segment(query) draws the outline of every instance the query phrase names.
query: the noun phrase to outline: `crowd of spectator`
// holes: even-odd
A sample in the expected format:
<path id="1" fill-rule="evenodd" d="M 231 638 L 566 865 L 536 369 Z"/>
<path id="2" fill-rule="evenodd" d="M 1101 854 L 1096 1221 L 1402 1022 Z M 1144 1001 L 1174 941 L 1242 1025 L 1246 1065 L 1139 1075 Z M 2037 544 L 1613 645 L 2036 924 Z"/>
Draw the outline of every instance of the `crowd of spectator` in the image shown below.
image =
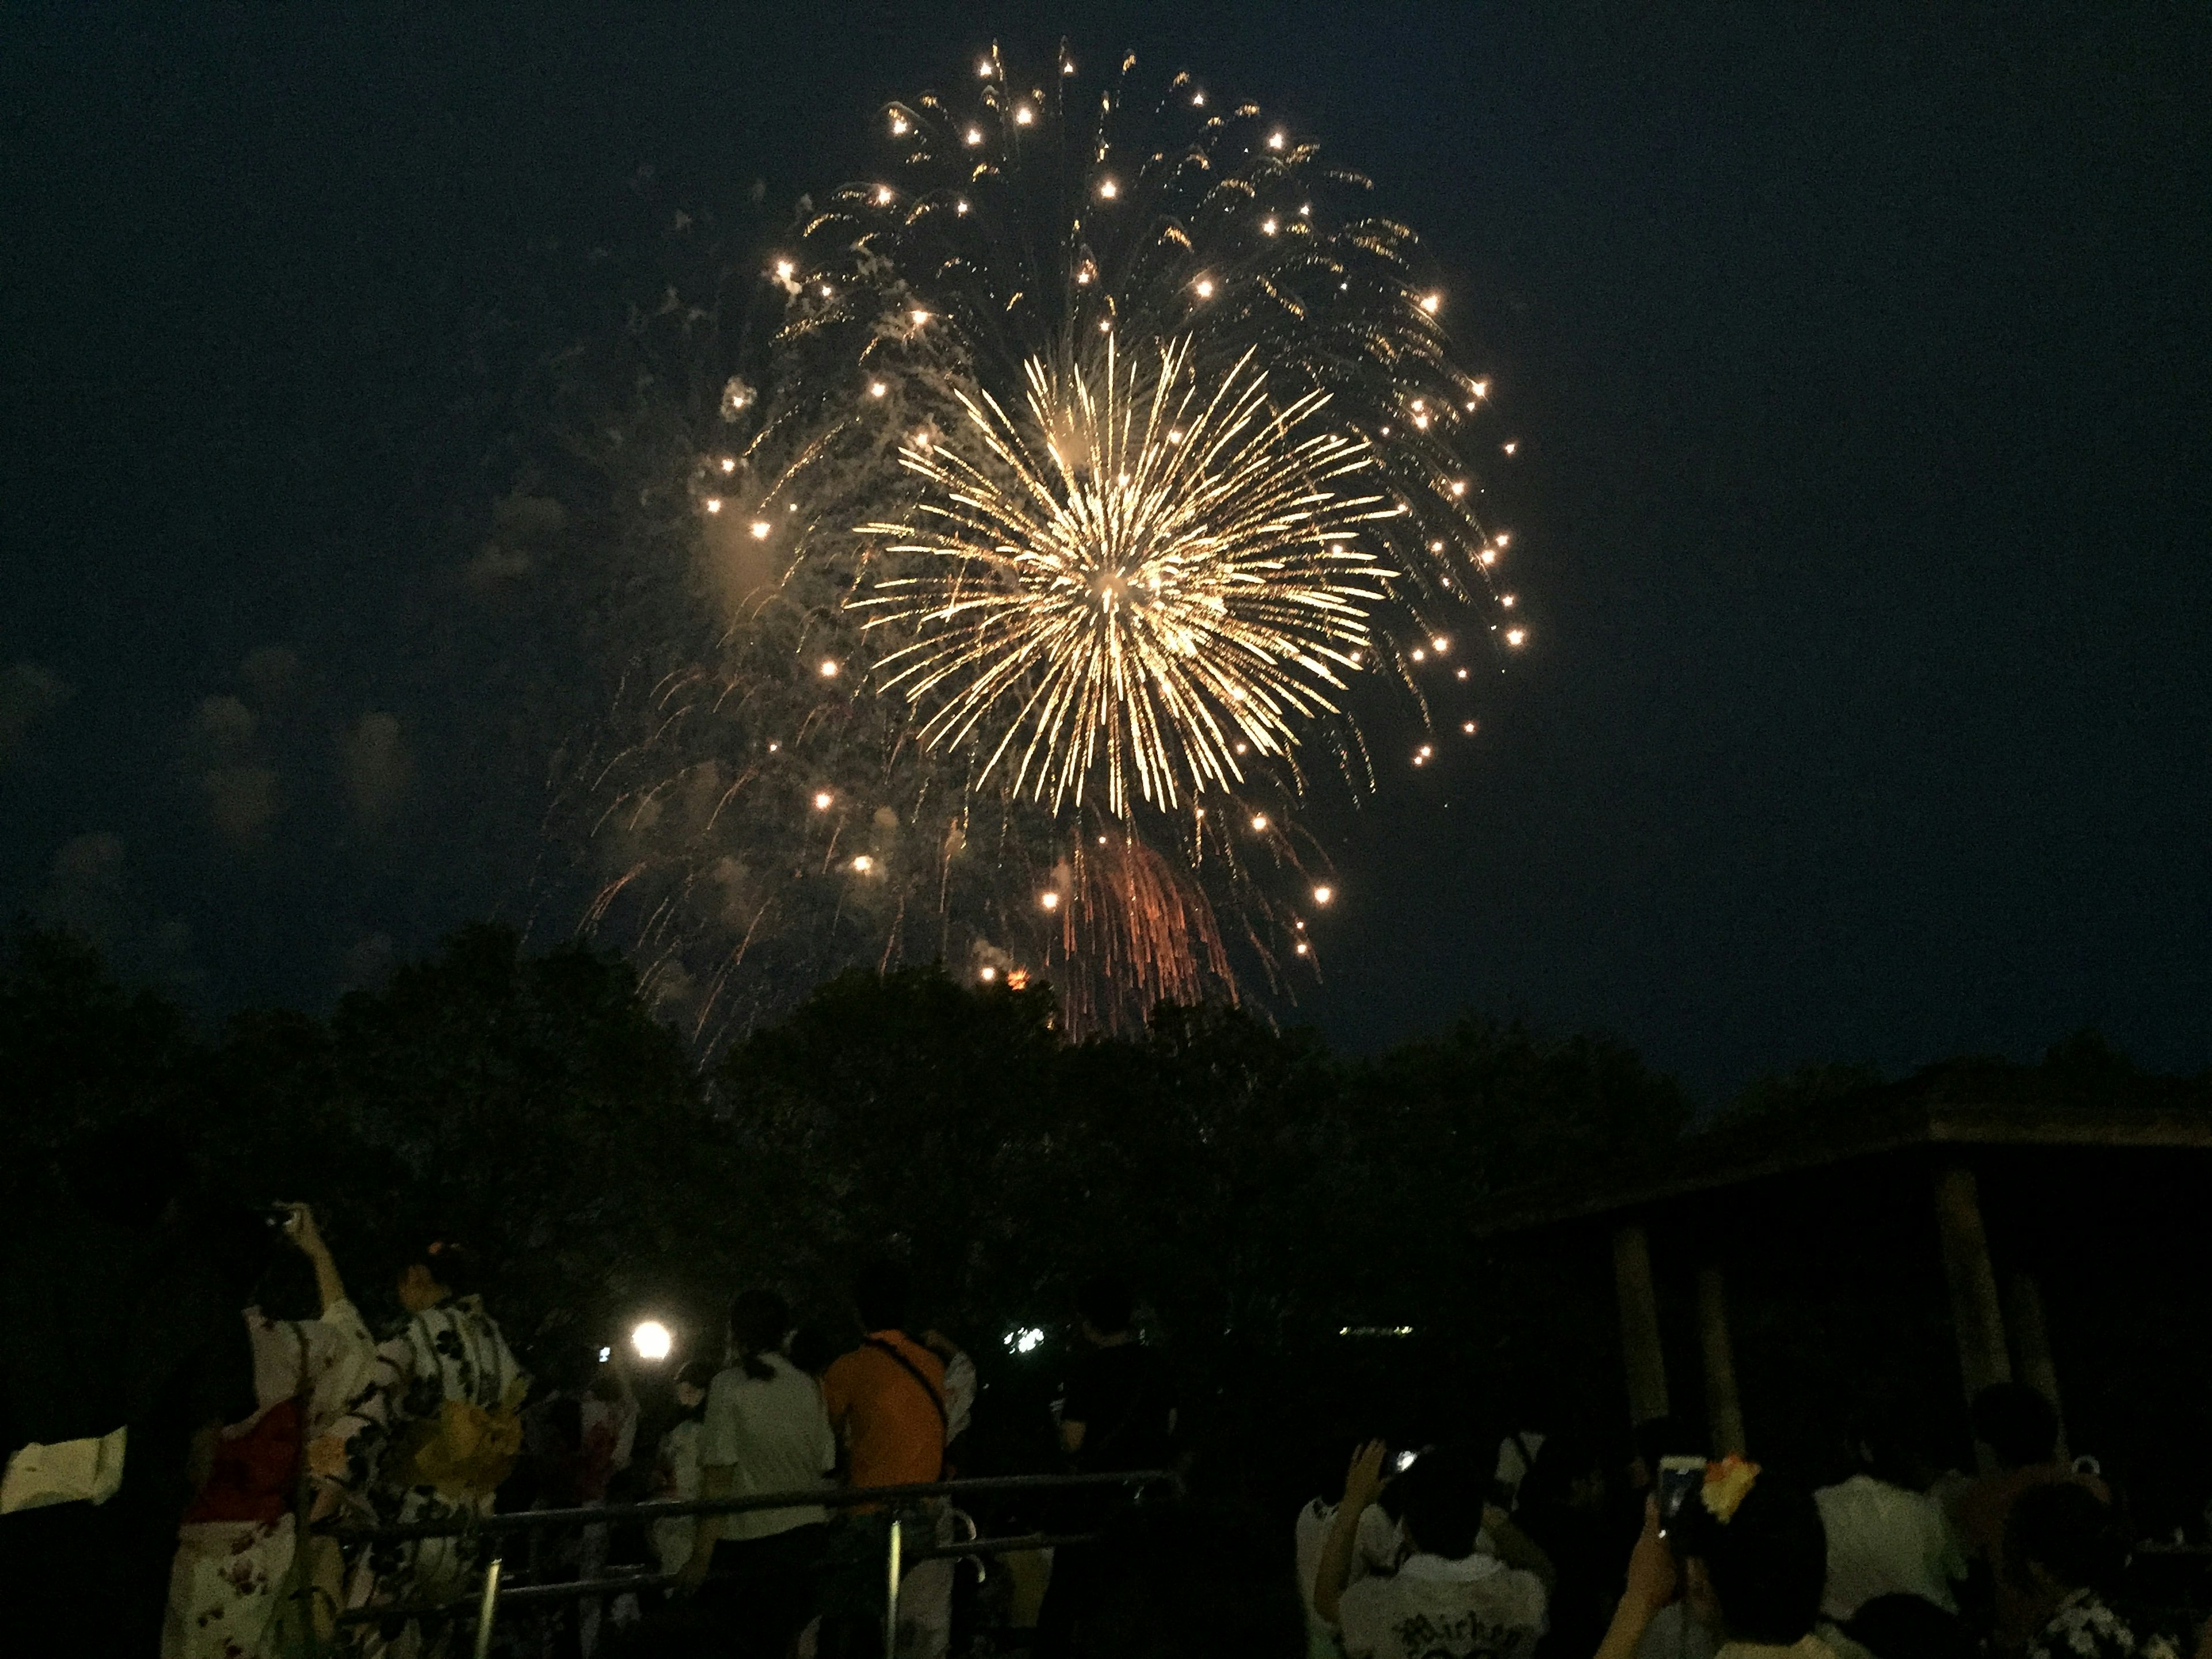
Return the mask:
<path id="1" fill-rule="evenodd" d="M 2052 1404 L 2027 1386 L 1999 1383 L 1972 1401 L 1972 1466 L 1945 1467 L 1911 1410 L 1873 1411 L 1844 1438 L 1850 1472 L 1820 1486 L 1708 1446 L 1672 1419 L 1643 1424 L 1616 1449 L 1603 1432 L 1530 1414 L 1503 1437 L 1353 1448 L 1340 1492 L 1313 1498 L 1255 1566 L 1236 1560 L 1238 1528 L 1103 1485 L 1065 1488 L 1027 1523 L 1060 1541 L 988 1565 L 1006 1614 L 990 1647 L 976 1646 L 976 1575 L 942 1547 L 973 1535 L 974 1519 L 940 1495 L 884 1504 L 866 1494 L 959 1476 L 981 1384 L 960 1344 L 915 1320 L 906 1271 L 889 1261 L 860 1267 L 845 1307 L 799 1310 L 767 1285 L 737 1290 L 721 1329 L 645 1384 L 612 1343 L 564 1375 L 532 1376 L 486 1303 L 471 1251 L 448 1237 L 402 1253 L 388 1283 L 403 1317 L 375 1338 L 307 1204 L 183 1221 L 177 1150 L 142 1132 L 74 1153 L 46 1208 L 16 1221 L 0 1273 L 1 1627 L 9 1651 L 230 1659 L 314 1650 L 406 1658 L 465 1650 L 468 1623 L 433 1611 L 464 1603 L 481 1583 L 486 1551 L 467 1531 L 497 1511 L 584 1510 L 574 1523 L 517 1534 L 506 1553 L 526 1584 L 592 1584 L 502 1634 L 503 1651 L 551 1659 L 644 1653 L 830 1659 L 883 1653 L 898 1535 L 896 1650 L 916 1659 L 1005 1650 L 1008 1627 L 1037 1656 L 1295 1651 L 1300 1610 L 1308 1659 L 2212 1659 L 2212 1637 L 2129 1594 L 2126 1503 L 2091 1459 L 2069 1456 Z M 1107 1475 L 1188 1466 L 1176 1378 L 1126 1283 L 1103 1277 L 1082 1285 L 1045 1468 Z M 728 1500 L 731 1507 L 629 1522 L 629 1499 Z M 270 1290 L 289 1271 L 298 1304 L 275 1313 Z M 1290 1628 L 1270 1625 L 1263 1583 L 1277 1587 Z"/>

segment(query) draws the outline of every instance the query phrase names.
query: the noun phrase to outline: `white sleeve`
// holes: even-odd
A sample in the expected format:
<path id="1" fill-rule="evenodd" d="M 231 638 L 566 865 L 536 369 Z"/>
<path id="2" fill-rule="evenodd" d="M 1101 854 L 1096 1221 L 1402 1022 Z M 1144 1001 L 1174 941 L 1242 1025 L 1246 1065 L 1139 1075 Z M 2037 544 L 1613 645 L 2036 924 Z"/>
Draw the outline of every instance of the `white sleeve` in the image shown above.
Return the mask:
<path id="1" fill-rule="evenodd" d="M 945 1403 L 947 1419 L 946 1437 L 948 1443 L 969 1428 L 977 1390 L 977 1374 L 974 1363 L 963 1351 L 956 1351 L 945 1367 Z"/>
<path id="2" fill-rule="evenodd" d="M 727 1468 L 738 1462 L 739 1425 L 736 1396 L 741 1374 L 732 1370 L 718 1373 L 710 1384 L 696 1455 L 702 1468 Z"/>

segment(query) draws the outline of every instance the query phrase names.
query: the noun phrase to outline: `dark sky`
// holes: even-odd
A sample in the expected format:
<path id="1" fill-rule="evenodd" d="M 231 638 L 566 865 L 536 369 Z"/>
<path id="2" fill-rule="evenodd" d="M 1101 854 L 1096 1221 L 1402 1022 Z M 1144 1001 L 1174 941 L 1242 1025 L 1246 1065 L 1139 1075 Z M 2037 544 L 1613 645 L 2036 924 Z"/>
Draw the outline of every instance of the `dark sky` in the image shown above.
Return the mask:
<path id="1" fill-rule="evenodd" d="M 1534 641 L 1496 692 L 1474 751 L 1341 817 L 1344 902 L 1327 939 L 1328 983 L 1302 1010 L 1352 1048 L 1433 1028 L 1462 1006 L 1620 1034 L 1709 1097 L 1808 1060 L 1912 1063 L 1969 1049 L 2027 1056 L 2086 1023 L 2160 1066 L 2212 1061 L 2212 569 L 2206 461 L 2212 422 L 2212 26 L 2203 6 L 1511 7 L 1443 5 L 971 7 L 9 8 L 0 33 L 0 903 L 101 929 L 125 960 L 220 1008 L 255 998 L 310 1003 L 471 915 L 529 914 L 547 732 L 516 664 L 542 643 L 460 579 L 490 508 L 507 386 L 483 353 L 489 318 L 530 328 L 532 258 L 585 236 L 638 170 L 734 201 L 757 176 L 776 203 L 846 174 L 866 114 L 885 96 L 957 78 L 994 33 L 1017 54 L 1049 50 L 1066 18 L 1085 57 L 1121 50 L 1276 108 L 1371 174 L 1445 265 L 1453 311 L 1522 450 L 1497 481 Z"/>

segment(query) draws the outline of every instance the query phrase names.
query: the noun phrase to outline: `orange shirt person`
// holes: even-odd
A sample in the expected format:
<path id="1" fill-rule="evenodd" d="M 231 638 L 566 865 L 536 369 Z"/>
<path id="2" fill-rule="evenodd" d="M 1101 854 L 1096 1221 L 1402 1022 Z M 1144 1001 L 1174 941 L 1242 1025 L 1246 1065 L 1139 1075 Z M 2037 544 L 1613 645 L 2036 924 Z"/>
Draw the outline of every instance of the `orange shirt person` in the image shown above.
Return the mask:
<path id="1" fill-rule="evenodd" d="M 907 1278 L 895 1264 L 884 1263 L 864 1271 L 855 1286 L 854 1303 L 868 1335 L 861 1346 L 833 1363 L 823 1377 L 823 1395 L 830 1422 L 846 1449 L 848 1484 L 858 1488 L 938 1481 L 943 1472 L 946 1424 L 944 1362 L 905 1333 Z"/>

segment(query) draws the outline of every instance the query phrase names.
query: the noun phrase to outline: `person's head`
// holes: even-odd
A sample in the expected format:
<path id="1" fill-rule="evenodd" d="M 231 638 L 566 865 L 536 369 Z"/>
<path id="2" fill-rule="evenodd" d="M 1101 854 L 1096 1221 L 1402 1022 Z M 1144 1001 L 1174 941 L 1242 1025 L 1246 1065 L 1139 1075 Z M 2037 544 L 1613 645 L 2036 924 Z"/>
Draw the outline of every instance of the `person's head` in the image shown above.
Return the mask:
<path id="1" fill-rule="evenodd" d="M 807 1324 L 799 1328 L 792 1335 L 787 1352 L 793 1365 L 811 1376 L 819 1378 L 839 1356 L 840 1350 L 836 1340 L 817 1325 Z"/>
<path id="2" fill-rule="evenodd" d="M 453 1297 L 473 1293 L 477 1287 L 477 1276 L 473 1258 L 465 1248 L 450 1239 L 434 1239 L 404 1267 L 398 1279 L 398 1296 L 402 1305 L 410 1314 L 422 1312 Z"/>
<path id="3" fill-rule="evenodd" d="M 1403 1527 L 1418 1552 L 1454 1559 L 1463 1559 L 1474 1553 L 1491 1484 L 1492 1463 L 1466 1444 L 1454 1443 L 1425 1451 L 1400 1480 Z"/>
<path id="4" fill-rule="evenodd" d="M 2008 1469 L 2024 1468 L 2053 1461 L 2059 1435 L 2057 1414 L 2048 1400 L 2033 1388 L 2016 1382 L 1996 1382 L 1976 1394 L 1971 1407 L 1974 1436 L 1990 1447 L 2001 1466 Z"/>
<path id="5" fill-rule="evenodd" d="M 705 1360 L 694 1360 L 685 1364 L 677 1372 L 674 1382 L 674 1395 L 679 1407 L 688 1413 L 696 1412 L 705 1402 L 716 1369 Z"/>
<path id="6" fill-rule="evenodd" d="M 866 1266 L 856 1278 L 853 1301 L 863 1328 L 866 1331 L 902 1330 L 907 1322 L 910 1279 L 902 1266 L 890 1261 L 879 1261 Z"/>
<path id="7" fill-rule="evenodd" d="M 1129 1334 L 1134 1320 L 1134 1296 L 1127 1282 L 1111 1276 L 1100 1276 L 1086 1280 L 1077 1291 L 1076 1304 L 1086 1338 L 1097 1344 Z"/>
<path id="8" fill-rule="evenodd" d="M 1904 1401 L 1888 1401 L 1866 1412 L 1854 1427 L 1847 1448 L 1858 1469 L 1885 1483 L 1908 1490 L 1924 1490 L 1932 1478 L 1927 1426 L 1920 1413 Z"/>
<path id="9" fill-rule="evenodd" d="M 1539 1513 L 1566 1510 L 1595 1511 L 1603 1509 L 1609 1488 L 1604 1458 L 1595 1438 L 1571 1426 L 1546 1435 L 1520 1485 L 1517 1496 L 1522 1507 Z"/>
<path id="10" fill-rule="evenodd" d="M 1725 1641 L 1790 1646 L 1811 1632 L 1818 1620 L 1826 1571 L 1826 1540 L 1823 1523 L 1810 1495 L 1762 1473 L 1725 1522 L 1707 1508 L 1700 1495 L 1692 1494 L 1670 1527 L 1683 1561 L 1686 1599 L 1693 1615 Z"/>
<path id="11" fill-rule="evenodd" d="M 2004 1567 L 2014 1583 L 2054 1596 L 2108 1584 L 2125 1567 L 2128 1542 L 2110 1507 L 2086 1486 L 2067 1480 L 2035 1486 L 2016 1498 L 2006 1518 L 2003 1544 Z"/>
<path id="12" fill-rule="evenodd" d="M 730 1336 L 741 1369 L 756 1380 L 765 1380 L 774 1373 L 765 1357 L 780 1352 L 791 1326 L 791 1312 L 786 1301 L 771 1289 L 756 1288 L 741 1292 L 732 1302 L 730 1311 Z"/>
<path id="13" fill-rule="evenodd" d="M 1862 1604 L 1844 1628 L 1844 1633 L 1877 1659 L 1976 1659 L 1980 1647 L 1960 1617 L 1919 1596 L 1907 1593 L 1893 1593 L 1872 1598 Z"/>

